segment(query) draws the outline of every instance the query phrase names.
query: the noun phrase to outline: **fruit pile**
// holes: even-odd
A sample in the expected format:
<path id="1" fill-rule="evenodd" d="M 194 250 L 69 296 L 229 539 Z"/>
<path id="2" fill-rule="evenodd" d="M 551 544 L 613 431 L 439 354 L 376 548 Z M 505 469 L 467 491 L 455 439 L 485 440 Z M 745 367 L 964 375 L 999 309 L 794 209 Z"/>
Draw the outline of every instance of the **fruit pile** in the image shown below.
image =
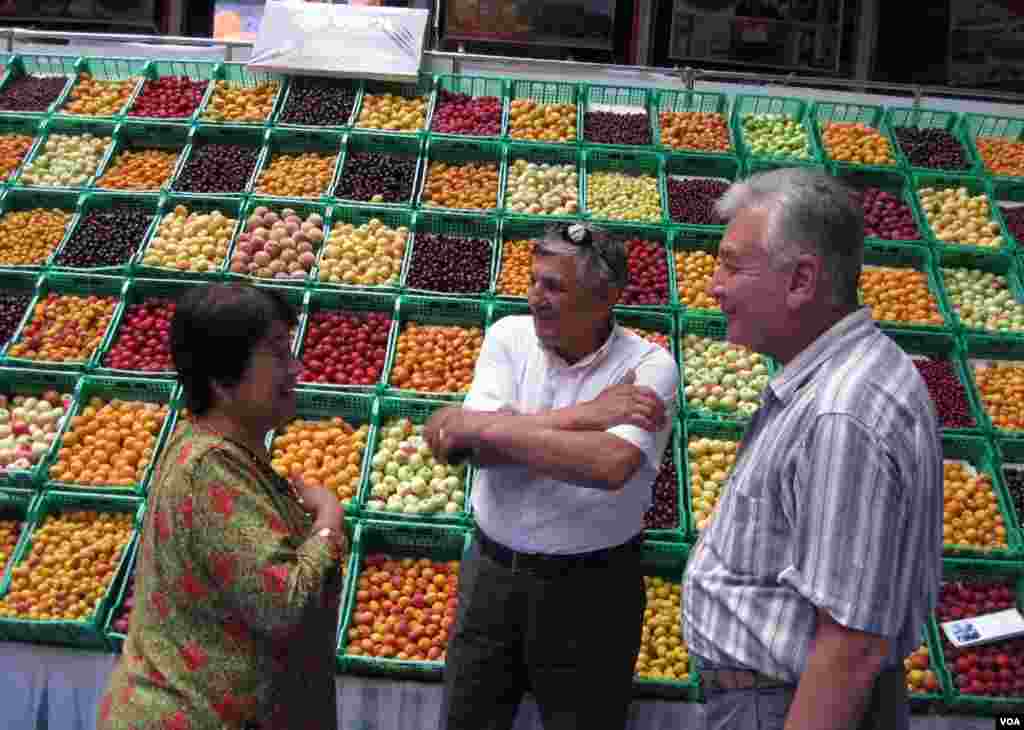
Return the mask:
<path id="1" fill-rule="evenodd" d="M 394 358 L 389 378 L 389 386 L 396 389 L 436 393 L 467 393 L 471 384 L 474 369 L 483 341 L 483 330 L 479 327 L 466 327 L 454 325 L 429 325 L 408 321 L 398 336 Z"/>
<path id="2" fill-rule="evenodd" d="M 19 184 L 27 186 L 65 187 L 84 187 L 96 172 L 112 140 L 110 136 L 96 136 L 90 133 L 80 134 L 65 134 L 55 133 L 49 135 L 46 140 L 36 152 L 33 159 L 24 169 L 19 178 Z"/>
<path id="3" fill-rule="evenodd" d="M 342 504 L 347 505 L 355 499 L 358 490 L 369 427 L 365 424 L 356 427 L 340 417 L 319 420 L 298 418 L 291 421 L 274 437 L 271 447 L 272 468 L 283 477 L 299 477 L 307 485 L 324 487 L 331 490 Z"/>
<path id="4" fill-rule="evenodd" d="M 672 350 L 671 343 L 668 335 L 662 332 L 636 327 L 625 327 L 626 330 L 650 342 L 662 347 L 670 353 Z"/>
<path id="5" fill-rule="evenodd" d="M 31 304 L 32 295 L 23 293 L 8 293 L 0 292 L 0 351 L 16 332 L 25 312 Z"/>
<path id="6" fill-rule="evenodd" d="M 509 137 L 537 142 L 562 143 L 572 143 L 576 141 L 577 133 L 577 106 L 573 104 L 560 104 L 540 103 L 531 99 L 514 99 L 510 102 L 509 125 Z"/>
<path id="7" fill-rule="evenodd" d="M 113 343 L 103 360 L 103 366 L 119 370 L 150 372 L 169 372 L 174 370 L 170 347 L 170 329 L 176 306 L 172 300 L 160 298 L 150 298 L 138 304 L 130 305 L 124 312 Z"/>
<path id="8" fill-rule="evenodd" d="M 673 149 L 715 153 L 729 153 L 732 149 L 728 122 L 724 114 L 711 112 L 663 112 L 659 113 L 660 141 L 662 145 Z"/>
<path id="9" fill-rule="evenodd" d="M 927 272 L 907 267 L 896 267 L 867 265 L 862 268 L 859 291 L 862 304 L 870 308 L 875 321 L 928 326 L 942 326 L 944 321 L 936 299 L 930 288 Z"/>
<path id="10" fill-rule="evenodd" d="M 0 573 L 5 573 L 8 564 L 13 556 L 14 550 L 20 537 L 24 522 L 19 518 L 8 518 L 0 519 Z"/>
<path id="11" fill-rule="evenodd" d="M 202 121 L 221 123 L 261 123 L 268 119 L 274 108 L 280 88 L 280 82 L 273 80 L 262 81 L 248 86 L 222 80 L 214 81 L 214 90 L 206 107 L 200 115 Z"/>
<path id="12" fill-rule="evenodd" d="M 498 207 L 499 185 L 499 164 L 494 162 L 471 162 L 460 164 L 434 160 L 429 163 L 421 197 L 423 206 L 462 209 L 490 210 Z"/>
<path id="13" fill-rule="evenodd" d="M 868 187 L 862 190 L 854 190 L 854 197 L 861 203 L 865 221 L 865 237 L 889 240 L 916 241 L 921 239 L 921 234 L 916 222 L 911 208 L 899 196 L 875 187 Z"/>
<path id="14" fill-rule="evenodd" d="M 167 119 L 190 118 L 202 101 L 209 83 L 203 80 L 194 81 L 184 76 L 167 76 L 145 81 L 131 108 L 127 113 L 129 117 L 141 117 Z"/>
<path id="15" fill-rule="evenodd" d="M 69 429 L 63 434 L 55 463 L 50 467 L 49 478 L 74 487 L 108 486 L 129 488 L 141 482 L 154 455 L 158 436 L 169 411 L 167 404 L 117 399 L 107 399 L 93 396 L 71 420 Z"/>
<path id="16" fill-rule="evenodd" d="M 641 678 L 680 681 L 688 680 L 690 674 L 689 655 L 681 633 L 681 584 L 658 577 L 644 576 L 647 602 L 642 629 L 640 648 L 635 667 L 635 675 Z"/>
<path id="17" fill-rule="evenodd" d="M 242 144 L 216 143 L 193 143 L 190 154 L 173 182 L 173 190 L 188 193 L 233 194 L 246 192 L 255 169 L 260 152 L 260 147 Z"/>
<path id="18" fill-rule="evenodd" d="M 615 145 L 647 145 L 651 143 L 651 133 L 648 115 L 644 112 L 619 112 L 603 111 L 587 111 L 584 115 L 584 140 L 591 143 Z"/>
<path id="19" fill-rule="evenodd" d="M 60 514 L 48 514 L 31 534 L 31 547 L 25 558 L 11 569 L 11 582 L 8 591 L 0 601 L 0 617 L 28 620 L 51 620 L 84 621 L 93 615 L 113 581 L 123 552 L 129 543 L 134 527 L 133 514 L 95 512 L 90 510 L 69 510 Z"/>
<path id="20" fill-rule="evenodd" d="M 302 349 L 300 382 L 323 384 L 371 386 L 378 382 L 384 369 L 387 344 L 392 320 L 389 312 L 355 312 L 322 310 L 310 313 Z"/>
<path id="21" fill-rule="evenodd" d="M 130 619 L 134 603 L 135 575 L 133 571 L 128 577 L 126 586 L 122 601 L 114 618 L 111 623 L 111 629 L 120 634 L 127 635 L 130 625 Z"/>
<path id="22" fill-rule="evenodd" d="M 246 221 L 244 231 L 238 235 L 230 266 L 230 272 L 261 278 L 286 279 L 306 279 L 316 260 L 316 254 L 324 240 L 323 217 L 317 213 L 309 213 L 303 220 L 294 209 L 288 207 L 276 212 L 264 206 L 256 206 Z"/>
<path id="23" fill-rule="evenodd" d="M 770 378 L 767 362 L 764 356 L 728 342 L 689 333 L 681 341 L 683 365 L 684 393 L 688 409 L 735 418 L 749 418 L 760 406 L 760 395 Z"/>
<path id="24" fill-rule="evenodd" d="M 377 436 L 377 448 L 371 462 L 372 469 L 369 476 L 369 495 L 366 507 L 369 511 L 402 513 L 408 515 L 457 514 L 464 513 L 467 487 L 465 462 L 457 465 L 438 463 L 422 435 L 424 427 L 406 418 L 388 419 L 382 424 Z"/>
<path id="25" fill-rule="evenodd" d="M 279 118 L 279 123 L 284 124 L 320 127 L 334 127 L 348 124 L 357 96 L 357 88 L 350 80 L 313 77 L 294 77 L 291 82 L 284 105 Z"/>
<path id="26" fill-rule="evenodd" d="M 514 297 L 526 297 L 529 289 L 532 263 L 532 248 L 535 242 L 529 238 L 503 241 L 500 268 L 496 289 L 498 295 Z"/>
<path id="27" fill-rule="evenodd" d="M 671 443 L 664 453 L 658 473 L 652 486 L 652 504 L 644 516 L 644 528 L 650 530 L 671 530 L 679 527 L 679 506 L 677 473 Z"/>
<path id="28" fill-rule="evenodd" d="M 404 132 L 416 132 L 424 128 L 428 102 L 427 97 L 405 97 L 388 93 L 378 94 L 364 93 L 361 108 L 355 127 Z"/>
<path id="29" fill-rule="evenodd" d="M 131 97 L 137 83 L 137 79 L 115 80 L 98 79 L 87 73 L 80 73 L 77 82 L 71 90 L 61 111 L 67 114 L 110 117 L 121 113 Z"/>
<path id="30" fill-rule="evenodd" d="M 999 248 L 1005 244 L 999 223 L 994 219 L 987 196 L 984 192 L 972 196 L 966 187 L 955 187 L 923 187 L 917 190 L 922 210 L 936 238 L 943 243 Z"/>
<path id="31" fill-rule="evenodd" d="M 980 136 L 975 139 L 977 150 L 985 168 L 989 173 L 996 176 L 1019 177 L 1024 177 L 1024 142 L 1002 137 Z"/>
<path id="32" fill-rule="evenodd" d="M 304 152 L 295 154 L 283 153 L 273 154 L 258 176 L 255 185 L 255 193 L 263 195 L 292 198 L 318 198 L 328 193 L 333 177 L 338 155 L 325 152 Z"/>
<path id="33" fill-rule="evenodd" d="M 26 324 L 17 340 L 11 344 L 7 353 L 8 357 L 47 362 L 86 362 L 101 343 L 112 318 L 118 302 L 115 298 L 107 296 L 80 296 L 50 292 L 38 302 L 30 320 Z"/>
<path id="34" fill-rule="evenodd" d="M 29 469 L 41 462 L 58 436 L 66 414 L 71 405 L 72 397 L 70 393 L 62 394 L 49 389 L 39 397 L 20 395 L 6 396 L 0 394 L 0 470 L 16 471 Z"/>
<path id="35" fill-rule="evenodd" d="M 821 129 L 822 143 L 829 157 L 838 162 L 876 166 L 888 166 L 896 164 L 894 151 L 887 137 L 874 127 L 860 122 L 826 122 Z"/>
<path id="36" fill-rule="evenodd" d="M 0 93 L 0 111 L 7 112 L 46 112 L 59 98 L 67 84 L 68 76 L 39 76 L 27 74 L 12 79 Z"/>
<path id="37" fill-rule="evenodd" d="M 22 162 L 29 151 L 34 141 L 34 136 L 14 133 L 0 134 L 0 178 L 6 179 L 13 173 Z"/>
<path id="38" fill-rule="evenodd" d="M 743 138 L 750 149 L 750 154 L 760 157 L 778 157 L 808 160 L 812 158 L 810 138 L 804 125 L 796 120 L 780 114 L 758 114 L 750 113 L 744 115 L 742 121 Z"/>
<path id="39" fill-rule="evenodd" d="M 689 469 L 689 484 L 691 507 L 695 529 L 702 531 L 714 515 L 715 509 L 735 463 L 739 442 L 733 440 L 691 436 L 688 441 L 687 450 Z"/>
<path id="40" fill-rule="evenodd" d="M 956 137 L 951 133 L 941 129 L 920 129 L 913 127 L 894 126 L 892 130 L 900 149 L 912 167 L 959 171 L 968 170 L 971 166 L 967 152 Z"/>
<path id="41" fill-rule="evenodd" d="M 506 206 L 510 212 L 519 214 L 568 216 L 577 214 L 578 206 L 578 185 L 579 177 L 574 164 L 534 163 L 522 158 L 513 161 L 507 170 L 507 179 Z"/>
<path id="42" fill-rule="evenodd" d="M 720 311 L 718 303 L 708 292 L 717 264 L 717 257 L 708 252 L 697 250 L 690 251 L 679 249 L 674 252 L 674 257 L 678 296 L 681 305 L 692 308 Z"/>
<path id="43" fill-rule="evenodd" d="M 333 196 L 342 200 L 350 200 L 373 203 L 407 204 L 411 201 L 418 160 L 413 156 L 373 152 L 359 152 L 349 151 L 337 183 L 333 192 Z"/>
<path id="44" fill-rule="evenodd" d="M 426 559 L 403 558 L 374 553 L 365 556 L 360 565 L 346 648 L 346 655 L 386 658 L 408 661 L 425 661 L 444 662 L 447 645 L 456 617 L 460 565 L 458 561 L 442 562 Z"/>
<path id="45" fill-rule="evenodd" d="M 982 550 L 1007 549 L 1007 532 L 996 494 L 992 476 L 965 462 L 946 459 L 943 464 L 944 480 L 944 517 L 943 526 L 944 544 L 948 546 L 968 547 Z"/>
<path id="46" fill-rule="evenodd" d="M 1000 209 L 1008 234 L 1016 241 L 1020 242 L 1024 241 L 1024 206 L 1014 206 L 1000 205 Z"/>
<path id="47" fill-rule="evenodd" d="M 656 241 L 643 240 L 632 236 L 626 241 L 627 259 L 629 276 L 627 285 L 622 293 L 619 304 L 625 306 L 667 306 L 669 302 L 669 276 L 667 252 L 663 244 Z"/>
<path id="48" fill-rule="evenodd" d="M 24 210 L 12 210 L 0 216 L 0 266 L 43 266 L 63 239 L 68 225 L 74 216 L 71 212 L 56 208 L 33 208 Z"/>
<path id="49" fill-rule="evenodd" d="M 219 271 L 227 258 L 232 236 L 238 221 L 224 215 L 220 210 L 207 211 L 191 210 L 183 204 L 178 204 L 162 218 L 142 257 L 141 265 L 165 269 L 172 269 L 181 272 L 211 273 Z"/>
<path id="50" fill-rule="evenodd" d="M 670 217 L 673 222 L 695 225 L 724 225 L 725 221 L 715 212 L 714 206 L 731 185 L 728 181 L 706 178 L 682 178 L 668 176 L 666 186 Z"/>
<path id="51" fill-rule="evenodd" d="M 586 205 L 590 214 L 597 218 L 653 223 L 660 223 L 662 218 L 661 196 L 657 176 L 595 171 L 587 175 Z"/>
<path id="52" fill-rule="evenodd" d="M 436 133 L 458 135 L 483 136 L 496 136 L 501 133 L 502 119 L 502 101 L 499 97 L 491 96 L 472 97 L 466 94 L 455 93 L 442 89 L 437 94 L 432 119 L 431 130 Z"/>
<path id="53" fill-rule="evenodd" d="M 908 694 L 940 694 L 941 690 L 938 678 L 931 666 L 929 650 L 926 643 L 922 643 L 922 645 L 903 661 Z"/>
<path id="54" fill-rule="evenodd" d="M 1024 466 L 1016 464 L 1012 464 L 1004 463 L 1002 473 L 1007 490 L 1016 511 L 1017 518 L 1019 524 L 1024 514 Z"/>
<path id="55" fill-rule="evenodd" d="M 942 268 L 943 281 L 951 303 L 963 326 L 972 329 L 996 331 L 1024 332 L 1024 303 L 1017 301 L 1006 277 L 986 271 L 963 268 Z"/>
<path id="56" fill-rule="evenodd" d="M 170 150 L 155 148 L 126 149 L 122 148 L 114 158 L 105 166 L 105 170 L 95 184 L 97 188 L 143 191 L 158 191 L 169 183 L 174 172 L 181 149 Z"/>
<path id="57" fill-rule="evenodd" d="M 365 286 L 396 286 L 399 282 L 402 264 L 409 238 L 409 230 L 407 226 L 390 227 L 375 218 L 357 227 L 350 223 L 335 223 L 326 242 L 319 267 L 318 277 L 321 282 Z"/>
<path id="58" fill-rule="evenodd" d="M 405 285 L 410 288 L 446 294 L 479 294 L 489 290 L 493 251 L 493 247 L 489 239 L 467 238 L 429 233 L 420 233 L 416 235 L 406 277 Z"/>
<path id="59" fill-rule="evenodd" d="M 52 262 L 54 266 L 77 268 L 123 267 L 132 260 L 152 222 L 153 216 L 143 210 L 127 205 L 115 205 L 107 209 L 97 208 L 82 214 L 71 235 Z"/>
<path id="60" fill-rule="evenodd" d="M 973 375 L 981 397 L 982 406 L 995 428 L 1006 431 L 1024 431 L 1024 363 L 1009 361 L 992 361 L 987 363 L 973 362 Z"/>
<path id="61" fill-rule="evenodd" d="M 971 409 L 965 387 L 958 376 L 953 362 L 945 359 L 919 357 L 915 356 L 914 363 L 926 385 L 935 406 L 941 428 L 973 428 L 976 424 Z"/>

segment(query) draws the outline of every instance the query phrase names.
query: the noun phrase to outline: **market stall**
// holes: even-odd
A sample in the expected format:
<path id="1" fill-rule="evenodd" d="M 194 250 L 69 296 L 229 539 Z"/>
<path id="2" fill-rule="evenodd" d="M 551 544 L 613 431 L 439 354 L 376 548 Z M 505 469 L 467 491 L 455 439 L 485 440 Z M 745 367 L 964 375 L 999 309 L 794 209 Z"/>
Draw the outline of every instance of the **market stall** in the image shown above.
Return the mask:
<path id="1" fill-rule="evenodd" d="M 767 95 L 764 89 L 687 84 L 663 72 L 578 66 L 579 77 L 551 79 L 549 69 L 505 68 L 506 76 L 454 67 L 409 83 L 281 76 L 233 62 L 156 57 L 38 54 L 13 50 L 0 81 L 0 428 L 0 663 L 4 668 L 4 716 L 13 727 L 89 727 L 93 710 L 121 645 L 131 607 L 134 554 L 155 460 L 184 407 L 165 341 L 173 297 L 202 282 L 231 280 L 278 288 L 303 312 L 292 343 L 302 366 L 297 420 L 268 437 L 275 468 L 334 490 L 346 506 L 353 547 L 338 621 L 337 648 L 341 727 L 424 727 L 435 715 L 458 570 L 472 524 L 472 469 L 450 467 L 406 492 L 418 474 L 402 452 L 432 411 L 464 396 L 484 332 L 501 317 L 524 311 L 530 240 L 550 222 L 585 217 L 627 240 L 631 280 L 617 313 L 620 321 L 671 351 L 682 369 L 679 416 L 646 519 L 644 556 L 650 600 L 636 677 L 632 728 L 688 727 L 700 717 L 700 671 L 680 638 L 679 591 L 689 547 L 712 518 L 743 431 L 776 364 L 724 342 L 725 320 L 704 291 L 724 228 L 711 207 L 730 182 L 760 170 L 795 164 L 827 169 L 857 187 L 869 226 L 861 296 L 883 328 L 918 361 L 942 420 L 946 473 L 946 582 L 937 615 L 922 629 L 921 647 L 906 664 L 919 727 L 989 727 L 979 716 L 1021 706 L 1024 684 L 1011 675 L 977 679 L 969 670 L 998 651 L 1024 673 L 1020 639 L 985 650 L 953 650 L 938 622 L 1017 603 L 1024 567 L 1024 400 L 1024 294 L 1019 243 L 1024 241 L 1024 122 L 974 102 L 904 102 L 807 89 Z M 432 594 L 421 612 L 424 634 L 378 636 L 388 617 L 371 596 L 380 575 L 402 575 Z M 83 554 L 54 576 L 56 533 Z M 54 336 L 71 314 L 82 321 L 72 335 Z M 529 703 L 520 712 L 521 728 L 539 724 Z M 464 65 L 456 58 L 439 56 L 430 63 Z"/>

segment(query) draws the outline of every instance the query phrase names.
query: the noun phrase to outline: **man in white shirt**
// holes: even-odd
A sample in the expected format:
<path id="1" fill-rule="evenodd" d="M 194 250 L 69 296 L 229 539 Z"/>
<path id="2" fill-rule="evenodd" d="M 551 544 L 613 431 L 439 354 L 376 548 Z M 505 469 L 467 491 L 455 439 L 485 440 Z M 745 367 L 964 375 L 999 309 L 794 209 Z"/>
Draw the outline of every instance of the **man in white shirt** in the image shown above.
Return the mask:
<path id="1" fill-rule="evenodd" d="M 442 727 L 451 730 L 510 729 L 524 691 L 530 690 L 537 699 L 546 730 L 625 727 L 645 603 L 638 548 L 643 519 L 674 417 L 679 371 L 669 352 L 617 326 L 612 310 L 629 278 L 624 244 L 579 224 L 550 229 L 535 246 L 529 294 L 530 315 L 504 317 L 488 330 L 465 405 L 441 410 L 428 422 L 425 436 L 439 458 L 470 458 L 479 468 L 472 496 L 478 529 L 469 558 L 462 563 L 458 620 L 448 645 Z"/>

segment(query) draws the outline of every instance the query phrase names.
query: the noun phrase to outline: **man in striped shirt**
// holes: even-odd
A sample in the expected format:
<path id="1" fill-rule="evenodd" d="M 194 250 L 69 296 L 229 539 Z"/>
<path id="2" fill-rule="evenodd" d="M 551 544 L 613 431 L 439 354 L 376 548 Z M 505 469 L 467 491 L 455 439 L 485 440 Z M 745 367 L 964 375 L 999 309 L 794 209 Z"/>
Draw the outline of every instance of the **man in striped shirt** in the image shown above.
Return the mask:
<path id="1" fill-rule="evenodd" d="M 784 367 L 767 386 L 741 445 L 717 510 L 695 547 L 686 573 L 682 619 L 686 643 L 704 664 L 706 730 L 808 730 L 872 728 L 901 730 L 909 725 L 902 660 L 920 645 L 922 627 L 936 600 L 941 572 L 943 490 L 941 442 L 931 397 L 910 358 L 874 325 L 869 310 L 858 306 L 858 281 L 863 259 L 863 216 L 845 187 L 822 173 L 784 168 L 734 184 L 719 203 L 719 211 L 729 222 L 710 289 L 728 318 L 728 340 L 776 358 Z"/>

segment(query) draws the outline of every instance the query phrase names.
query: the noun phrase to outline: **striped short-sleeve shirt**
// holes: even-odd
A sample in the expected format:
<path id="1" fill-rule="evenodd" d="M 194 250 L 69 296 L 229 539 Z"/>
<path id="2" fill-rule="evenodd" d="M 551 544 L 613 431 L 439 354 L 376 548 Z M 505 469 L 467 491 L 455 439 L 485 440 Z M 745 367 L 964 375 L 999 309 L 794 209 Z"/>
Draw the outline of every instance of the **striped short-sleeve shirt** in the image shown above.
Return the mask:
<path id="1" fill-rule="evenodd" d="M 888 637 L 891 651 L 884 666 L 895 667 L 920 645 L 922 627 L 936 600 L 941 574 L 943 500 L 942 452 L 934 406 L 913 361 L 874 325 L 866 308 L 841 320 L 796 357 L 769 383 L 740 447 L 732 473 L 713 516 L 693 552 L 685 577 L 682 623 L 689 650 L 717 664 L 746 667 L 796 683 L 806 666 L 818 608 L 825 609 L 842 626 Z"/>

